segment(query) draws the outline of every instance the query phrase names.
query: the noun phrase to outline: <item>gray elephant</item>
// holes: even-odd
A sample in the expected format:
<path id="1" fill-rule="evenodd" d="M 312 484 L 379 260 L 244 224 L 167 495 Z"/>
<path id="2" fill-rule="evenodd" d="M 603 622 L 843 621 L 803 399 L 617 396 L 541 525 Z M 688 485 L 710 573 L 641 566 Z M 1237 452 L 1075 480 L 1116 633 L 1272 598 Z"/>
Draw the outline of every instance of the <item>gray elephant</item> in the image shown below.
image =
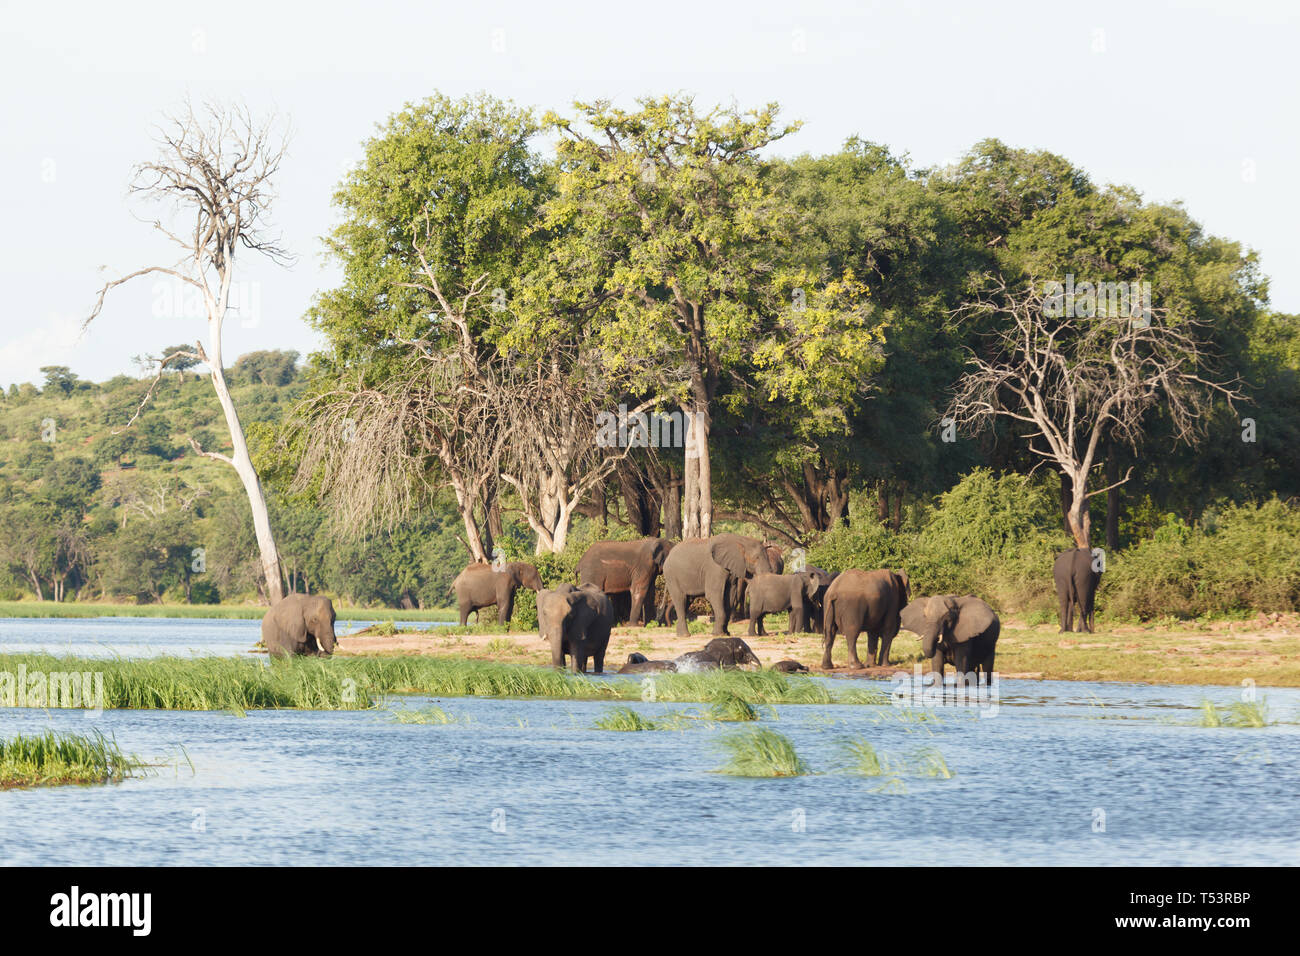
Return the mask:
<path id="1" fill-rule="evenodd" d="M 1080 630 L 1091 633 L 1093 629 L 1095 596 L 1101 577 L 1098 560 L 1090 549 L 1078 548 L 1062 552 L 1055 559 L 1053 573 L 1059 605 L 1060 632 L 1074 631 L 1074 615 L 1077 610 L 1079 617 Z"/>
<path id="2" fill-rule="evenodd" d="M 663 573 L 676 613 L 676 634 L 685 637 L 688 633 L 686 612 L 690 599 L 701 595 L 706 598 L 713 612 L 713 634 L 726 635 L 731 603 L 739 583 L 758 573 L 773 573 L 767 548 L 758 539 L 734 534 L 722 534 L 705 539 L 699 538 L 682 541 L 673 548 L 664 565 Z"/>
<path id="3" fill-rule="evenodd" d="M 568 656 L 573 672 L 586 672 L 588 658 L 593 659 L 594 673 L 603 673 L 604 659 L 614 618 L 611 602 L 601 589 L 593 585 L 576 586 L 564 582 L 552 590 L 543 590 L 538 593 L 537 604 L 540 636 L 550 643 L 553 667 L 563 669 Z"/>
<path id="4" fill-rule="evenodd" d="M 838 575 L 838 572 L 828 572 L 818 567 L 809 566 L 804 570 L 816 578 L 818 582 L 817 592 L 810 604 L 810 612 L 804 623 L 804 633 L 821 633 L 823 626 L 823 611 L 826 593 L 830 585 Z"/>
<path id="5" fill-rule="evenodd" d="M 674 660 L 649 660 L 641 653 L 634 652 L 628 655 L 627 661 L 620 669 L 618 673 L 625 674 L 674 672 L 678 669 Z"/>
<path id="6" fill-rule="evenodd" d="M 741 615 L 746 613 L 748 580 L 742 579 L 734 590 L 731 615 L 733 619 L 738 619 Z M 765 544 L 764 549 L 767 553 L 772 572 L 779 575 L 785 572 L 785 562 L 781 550 L 773 545 Z"/>
<path id="7" fill-rule="evenodd" d="M 782 673 L 797 673 L 808 672 L 808 667 L 798 662 L 791 659 L 784 659 L 772 665 L 771 670 Z"/>
<path id="8" fill-rule="evenodd" d="M 743 639 L 729 637 L 712 639 L 701 651 L 688 652 L 675 659 L 676 671 L 691 671 L 709 669 L 732 669 L 746 667 L 762 668 L 761 662 Z"/>
<path id="9" fill-rule="evenodd" d="M 466 625 L 470 611 L 477 613 L 482 607 L 497 605 L 499 623 L 506 626 L 511 619 L 516 591 L 522 586 L 538 592 L 544 587 L 535 565 L 524 562 L 512 562 L 503 565 L 499 571 L 491 565 L 482 563 L 471 563 L 454 579 L 452 587 L 458 602 L 460 626 Z"/>
<path id="10" fill-rule="evenodd" d="M 856 651 L 857 638 L 863 630 L 867 630 L 869 659 L 876 665 L 888 665 L 892 642 L 899 629 L 899 613 L 910 599 L 910 585 L 906 572 L 883 570 L 868 572 L 851 568 L 838 575 L 827 589 L 823 614 L 824 649 L 822 668 L 832 670 L 832 648 L 837 631 L 844 634 L 849 652 L 849 667 L 862 667 Z"/>
<path id="11" fill-rule="evenodd" d="M 763 619 L 766 614 L 789 611 L 789 621 L 786 634 L 794 634 L 803 629 L 809 615 L 811 602 L 815 600 L 820 585 L 818 579 L 807 570 L 790 574 L 773 573 L 756 575 L 748 583 L 747 590 L 749 623 L 747 632 L 751 635 L 766 635 Z"/>
<path id="12" fill-rule="evenodd" d="M 272 657 L 283 657 L 297 655 L 331 656 L 336 645 L 334 626 L 336 618 L 332 602 L 323 596 L 293 593 L 283 597 L 266 612 L 261 622 L 261 635 L 263 643 Z"/>
<path id="13" fill-rule="evenodd" d="M 579 561 L 576 568 L 580 584 L 592 584 L 602 589 L 607 595 L 628 594 L 630 601 L 626 619 L 634 624 L 649 622 L 650 606 L 654 602 L 655 583 L 671 550 L 671 544 L 660 538 L 646 538 L 636 541 L 599 541 L 590 546 Z"/>
<path id="14" fill-rule="evenodd" d="M 945 664 L 953 664 L 963 682 L 977 683 L 979 673 L 984 673 L 986 683 L 991 681 L 1000 626 L 998 615 L 987 603 L 974 596 L 939 595 L 913 601 L 904 608 L 900 617 L 902 627 L 920 635 L 923 655 L 931 661 L 931 671 L 942 676 Z"/>

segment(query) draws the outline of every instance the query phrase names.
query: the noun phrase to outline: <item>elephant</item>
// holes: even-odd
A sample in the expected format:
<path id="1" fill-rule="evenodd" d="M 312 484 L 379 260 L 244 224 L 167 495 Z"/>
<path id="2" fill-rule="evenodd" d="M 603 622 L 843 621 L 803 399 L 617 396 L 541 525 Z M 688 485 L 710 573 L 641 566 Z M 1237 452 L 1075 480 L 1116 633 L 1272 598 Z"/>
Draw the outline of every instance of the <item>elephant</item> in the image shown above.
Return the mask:
<path id="1" fill-rule="evenodd" d="M 986 683 L 991 682 L 1000 623 L 998 615 L 985 601 L 973 596 L 939 595 L 913 601 L 904 608 L 900 616 L 902 627 L 920 635 L 923 655 L 931 661 L 931 671 L 942 676 L 945 664 L 953 664 L 961 680 L 967 683 L 976 683 L 980 672 L 984 673 Z"/>
<path id="2" fill-rule="evenodd" d="M 470 611 L 477 613 L 481 608 L 496 604 L 498 611 L 498 621 L 504 625 L 508 625 L 512 615 L 515 595 L 520 586 L 539 592 L 544 586 L 535 565 L 524 562 L 506 563 L 499 571 L 489 564 L 471 563 L 454 579 L 452 587 L 458 601 L 460 626 L 466 625 Z"/>
<path id="3" fill-rule="evenodd" d="M 671 660 L 649 660 L 642 654 L 634 652 L 629 655 L 626 663 L 621 667 L 618 673 L 623 674 L 673 672 L 677 670 L 676 662 Z"/>
<path id="4" fill-rule="evenodd" d="M 771 666 L 771 670 L 782 673 L 791 673 L 808 672 L 808 667 L 796 661 L 790 659 L 786 659 L 777 662 Z"/>
<path id="5" fill-rule="evenodd" d="M 746 613 L 748 580 L 741 580 L 734 591 L 732 607 L 732 619 L 738 619 L 741 615 Z M 764 549 L 768 556 L 769 563 L 772 569 L 772 573 L 783 574 L 785 569 L 785 563 L 780 549 L 774 546 L 765 544 Z"/>
<path id="6" fill-rule="evenodd" d="M 591 584 L 601 588 L 608 595 L 627 593 L 631 596 L 627 620 L 633 624 L 648 623 L 655 592 L 655 582 L 671 549 L 670 544 L 660 538 L 644 538 L 637 541 L 599 541 L 590 546 L 576 565 L 580 584 Z"/>
<path id="7" fill-rule="evenodd" d="M 690 599 L 701 595 L 705 596 L 713 612 L 713 634 L 726 635 L 730 615 L 731 601 L 738 583 L 758 573 L 772 573 L 770 558 L 763 543 L 755 538 L 733 534 L 721 534 L 706 539 L 698 538 L 682 541 L 672 549 L 664 565 L 663 573 L 677 615 L 676 634 L 685 637 L 688 633 L 686 612 Z"/>
<path id="8" fill-rule="evenodd" d="M 595 673 L 603 673 L 604 659 L 614 618 L 611 602 L 601 589 L 593 585 L 575 586 L 569 583 L 562 583 L 552 590 L 543 590 L 538 593 L 537 605 L 540 637 L 550 643 L 553 667 L 564 669 L 567 655 L 574 672 L 585 673 L 589 657 L 593 659 Z"/>
<path id="9" fill-rule="evenodd" d="M 819 567 L 809 566 L 804 570 L 815 577 L 818 582 L 817 592 L 810 602 L 810 612 L 805 619 L 803 629 L 804 633 L 820 633 L 823 626 L 823 610 L 826 593 L 830 585 L 838 575 L 838 572 L 827 572 Z"/>
<path id="10" fill-rule="evenodd" d="M 752 666 L 761 669 L 761 662 L 743 639 L 730 637 L 712 639 L 701 651 L 686 652 L 675 659 L 676 669 L 680 671 L 690 671 L 706 669 L 733 669 L 748 666 Z"/>
<path id="11" fill-rule="evenodd" d="M 1081 630 L 1088 633 L 1093 632 L 1095 594 L 1098 588 L 1102 572 L 1096 567 L 1094 554 L 1090 549 L 1078 548 L 1061 552 L 1055 559 L 1053 573 L 1059 604 L 1060 632 L 1073 631 L 1074 615 L 1078 611 Z"/>
<path id="12" fill-rule="evenodd" d="M 336 645 L 334 626 L 336 618 L 332 602 L 323 596 L 292 593 L 283 597 L 268 610 L 261 622 L 261 638 L 271 657 L 284 657 L 295 655 L 331 656 Z"/>
<path id="13" fill-rule="evenodd" d="M 747 633 L 751 635 L 767 634 L 762 620 L 766 614 L 786 611 L 790 612 L 786 634 L 793 634 L 803 629 L 809 613 L 809 605 L 815 598 L 820 584 L 811 572 L 804 571 L 790 574 L 773 573 L 756 575 L 748 584 L 747 592 L 749 625 Z"/>
<path id="14" fill-rule="evenodd" d="M 892 642 L 898 631 L 900 610 L 910 601 L 910 585 L 906 572 L 883 570 L 868 572 L 851 568 L 838 575 L 827 589 L 823 614 L 824 649 L 822 667 L 828 670 L 833 668 L 831 651 L 837 631 L 844 633 L 849 653 L 849 667 L 863 667 L 856 650 L 857 639 L 862 630 L 867 630 L 869 657 L 874 665 L 887 665 Z M 877 656 L 877 642 L 881 649 Z"/>

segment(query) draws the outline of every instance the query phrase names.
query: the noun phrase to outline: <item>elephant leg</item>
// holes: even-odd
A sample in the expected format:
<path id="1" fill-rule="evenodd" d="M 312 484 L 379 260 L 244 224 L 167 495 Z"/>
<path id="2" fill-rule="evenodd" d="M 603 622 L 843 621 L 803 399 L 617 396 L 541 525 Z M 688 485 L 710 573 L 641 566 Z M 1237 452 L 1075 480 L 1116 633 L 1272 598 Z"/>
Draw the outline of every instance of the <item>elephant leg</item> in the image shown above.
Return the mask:
<path id="1" fill-rule="evenodd" d="M 759 619 L 753 614 L 751 609 L 749 619 L 748 626 L 745 633 L 750 636 L 754 636 L 758 634 Z"/>
<path id="2" fill-rule="evenodd" d="M 689 600 L 685 595 L 679 595 L 674 592 L 671 596 L 672 602 L 676 615 L 676 636 L 681 637 L 688 636 L 689 631 L 686 613 Z"/>
<path id="3" fill-rule="evenodd" d="M 882 636 L 880 644 L 880 656 L 877 662 L 878 666 L 888 666 L 893 637 L 891 636 Z"/>
<path id="4" fill-rule="evenodd" d="M 514 588 L 508 588 L 504 594 L 498 596 L 497 607 L 498 605 L 498 623 L 503 625 L 508 629 L 512 616 L 515 593 Z"/>
<path id="5" fill-rule="evenodd" d="M 593 652 L 594 672 L 598 674 L 603 673 L 605 651 L 604 649 L 600 649 Z"/>
<path id="6" fill-rule="evenodd" d="M 558 640 L 551 638 L 552 666 L 558 669 L 563 669 L 565 665 L 565 657 L 562 640 Z"/>
<path id="7" fill-rule="evenodd" d="M 716 636 L 724 636 L 728 634 L 727 627 L 730 619 L 728 602 L 730 598 L 729 589 L 725 583 L 719 588 L 715 587 L 712 592 L 706 596 L 713 611 L 714 618 L 712 632 Z"/>
<path id="8" fill-rule="evenodd" d="M 633 587 L 630 592 L 631 603 L 629 613 L 629 624 L 633 626 L 640 626 L 646 622 L 642 620 L 645 615 L 647 588 Z"/>
<path id="9" fill-rule="evenodd" d="M 876 661 L 879 638 L 878 634 L 874 631 L 868 630 L 867 645 L 868 655 L 868 659 L 873 666 Z"/>
<path id="10" fill-rule="evenodd" d="M 850 625 L 845 631 L 845 638 L 848 650 L 849 658 L 849 666 L 854 669 L 864 667 L 858 656 L 856 647 L 858 638 L 860 633 L 860 628 L 855 625 Z M 871 639 L 869 635 L 869 650 Z"/>
<path id="11" fill-rule="evenodd" d="M 460 626 L 466 626 L 470 611 L 473 610 L 471 603 L 466 599 L 459 600 L 459 610 Z"/>

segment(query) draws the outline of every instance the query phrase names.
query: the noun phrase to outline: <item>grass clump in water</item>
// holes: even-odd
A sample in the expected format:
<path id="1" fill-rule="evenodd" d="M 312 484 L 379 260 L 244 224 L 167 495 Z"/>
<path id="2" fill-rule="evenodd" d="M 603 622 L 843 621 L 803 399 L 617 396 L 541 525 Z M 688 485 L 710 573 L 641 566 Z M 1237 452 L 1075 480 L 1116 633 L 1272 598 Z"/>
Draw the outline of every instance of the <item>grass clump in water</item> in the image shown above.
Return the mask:
<path id="1" fill-rule="evenodd" d="M 735 694 L 724 690 L 715 700 L 709 711 L 709 715 L 713 720 L 725 722 L 742 722 L 755 721 L 759 719 L 759 713 L 752 704 Z"/>
<path id="2" fill-rule="evenodd" d="M 892 773 L 888 760 L 878 753 L 872 744 L 863 738 L 845 743 L 843 748 L 846 759 L 846 768 L 849 772 L 860 776 L 871 777 L 883 776 Z"/>
<path id="3" fill-rule="evenodd" d="M 0 742 L 0 788 L 61 785 L 66 784 L 95 784 L 121 781 L 147 765 L 132 755 L 124 754 L 116 744 L 97 732 L 92 736 L 47 732 L 41 735 L 29 736 L 20 735 Z"/>
<path id="4" fill-rule="evenodd" d="M 1266 700 L 1255 702 L 1239 702 L 1227 706 L 1226 713 L 1219 710 L 1213 702 L 1207 698 L 1202 700 L 1200 726 L 1209 728 L 1226 727 L 1242 729 L 1261 728 L 1269 726 L 1275 722 L 1269 715 Z"/>
<path id="5" fill-rule="evenodd" d="M 633 732 L 638 731 L 651 731 L 660 729 L 659 723 L 643 716 L 632 707 L 615 707 L 598 717 L 594 725 L 596 729 L 611 731 Z"/>
<path id="6" fill-rule="evenodd" d="M 405 724 L 438 725 L 446 725 L 456 723 L 460 720 L 436 705 L 421 709 L 399 709 L 392 712 L 392 718 L 395 722 Z"/>
<path id="7" fill-rule="evenodd" d="M 798 755 L 789 739 L 774 731 L 763 729 L 749 732 L 736 733 L 722 738 L 720 742 L 722 749 L 730 754 L 730 760 L 716 771 L 727 775 L 749 777 L 785 777 L 806 775 L 810 770 Z"/>
<path id="8" fill-rule="evenodd" d="M 935 748 L 922 748 L 916 752 L 911 761 L 911 769 L 914 774 L 920 776 L 948 779 L 952 778 L 953 774 L 940 751 Z"/>

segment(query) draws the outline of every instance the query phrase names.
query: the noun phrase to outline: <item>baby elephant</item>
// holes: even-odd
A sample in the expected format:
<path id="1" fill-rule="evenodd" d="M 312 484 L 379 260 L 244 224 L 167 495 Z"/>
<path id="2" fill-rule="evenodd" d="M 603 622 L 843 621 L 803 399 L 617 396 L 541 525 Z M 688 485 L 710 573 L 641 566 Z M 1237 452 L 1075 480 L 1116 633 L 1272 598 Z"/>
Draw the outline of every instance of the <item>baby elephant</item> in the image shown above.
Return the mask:
<path id="1" fill-rule="evenodd" d="M 619 674 L 652 673 L 675 672 L 677 668 L 676 662 L 671 660 L 651 660 L 641 653 L 634 652 L 628 655 L 627 661 L 619 670 Z"/>
<path id="2" fill-rule="evenodd" d="M 576 586 L 564 582 L 552 590 L 538 592 L 537 605 L 540 637 L 550 642 L 553 666 L 562 669 L 570 657 L 573 672 L 586 672 L 588 658 L 594 659 L 594 673 L 603 673 L 603 663 L 615 614 L 610 600 L 599 587 L 592 585 Z"/>
<path id="3" fill-rule="evenodd" d="M 261 628 L 262 641 L 272 657 L 283 657 L 298 655 L 331 656 L 336 645 L 334 629 L 335 615 L 331 600 L 322 596 L 293 593 L 285 596 L 271 607 L 263 617 Z"/>
<path id="4" fill-rule="evenodd" d="M 767 633 L 764 627 L 763 618 L 766 614 L 789 611 L 789 621 L 786 633 L 793 634 L 803 630 L 808 619 L 811 603 L 817 599 L 821 582 L 810 572 L 805 571 L 789 574 L 759 573 L 748 582 L 747 591 L 749 624 L 747 633 L 751 635 L 763 635 Z"/>

